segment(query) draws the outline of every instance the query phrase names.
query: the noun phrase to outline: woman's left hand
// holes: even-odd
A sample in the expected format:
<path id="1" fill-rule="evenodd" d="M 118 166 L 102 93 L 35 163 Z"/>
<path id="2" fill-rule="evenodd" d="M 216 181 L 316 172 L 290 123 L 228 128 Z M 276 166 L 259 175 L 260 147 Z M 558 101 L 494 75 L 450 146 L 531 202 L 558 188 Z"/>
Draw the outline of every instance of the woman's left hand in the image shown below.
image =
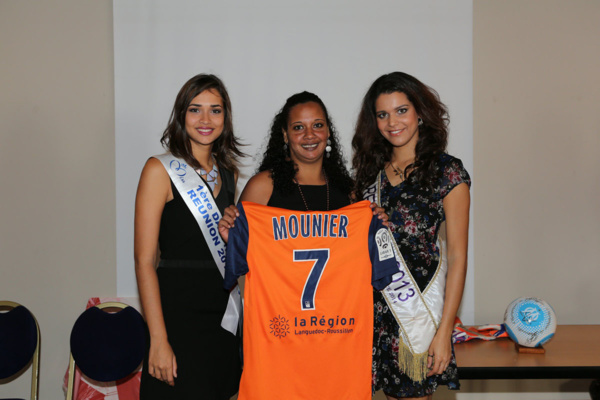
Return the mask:
<path id="1" fill-rule="evenodd" d="M 451 360 L 452 354 L 451 335 L 443 334 L 442 332 L 438 331 L 433 340 L 428 350 L 428 361 L 427 366 L 429 370 L 427 376 L 442 374 L 447 368 Z"/>
<path id="2" fill-rule="evenodd" d="M 385 212 L 384 208 L 380 207 L 374 202 L 370 203 L 370 207 L 373 211 L 373 215 L 379 216 L 378 217 L 378 219 L 382 220 L 384 226 L 389 226 L 388 220 L 388 216 Z"/>

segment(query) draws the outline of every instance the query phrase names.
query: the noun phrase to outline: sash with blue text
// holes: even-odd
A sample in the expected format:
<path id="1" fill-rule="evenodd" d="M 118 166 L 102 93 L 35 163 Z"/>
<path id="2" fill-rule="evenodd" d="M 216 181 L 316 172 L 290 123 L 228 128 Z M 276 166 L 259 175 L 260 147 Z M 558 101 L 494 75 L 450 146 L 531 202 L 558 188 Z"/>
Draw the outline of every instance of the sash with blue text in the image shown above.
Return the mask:
<path id="1" fill-rule="evenodd" d="M 211 193 L 205 181 L 191 168 L 182 160 L 175 157 L 169 153 L 153 156 L 161 161 L 168 173 L 171 180 L 194 217 L 200 228 L 220 273 L 224 277 L 226 246 L 218 232 L 218 223 L 221 218 L 221 214 Z M 223 328 L 235 335 L 238 329 L 239 320 L 242 313 L 241 295 L 238 287 L 232 285 L 226 310 L 221 322 Z"/>

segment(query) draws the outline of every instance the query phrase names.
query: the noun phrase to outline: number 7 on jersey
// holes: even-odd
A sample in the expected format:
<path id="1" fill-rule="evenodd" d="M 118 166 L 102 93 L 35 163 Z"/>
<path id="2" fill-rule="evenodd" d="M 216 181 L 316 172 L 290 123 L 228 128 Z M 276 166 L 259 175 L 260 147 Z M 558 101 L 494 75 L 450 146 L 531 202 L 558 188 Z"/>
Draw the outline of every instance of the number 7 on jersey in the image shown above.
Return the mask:
<path id="1" fill-rule="evenodd" d="M 293 250 L 293 262 L 304 261 L 315 261 L 306 281 L 301 298 L 301 310 L 315 310 L 315 298 L 316 292 L 319 282 L 329 258 L 329 249 L 311 249 L 307 250 Z"/>

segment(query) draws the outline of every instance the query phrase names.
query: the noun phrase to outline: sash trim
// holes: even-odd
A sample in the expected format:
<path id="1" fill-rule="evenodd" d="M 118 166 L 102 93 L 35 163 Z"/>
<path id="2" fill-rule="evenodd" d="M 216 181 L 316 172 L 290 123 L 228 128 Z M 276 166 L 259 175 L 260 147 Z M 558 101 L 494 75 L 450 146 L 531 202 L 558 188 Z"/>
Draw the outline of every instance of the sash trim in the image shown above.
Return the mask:
<path id="1" fill-rule="evenodd" d="M 438 241 L 437 241 L 440 254 L 440 258 L 433 277 L 427 286 L 422 293 L 424 297 L 425 296 L 432 285 L 431 284 L 436 280 L 437 276 L 441 271 L 443 266 L 442 264 L 444 259 L 445 251 L 445 247 L 444 249 L 443 242 L 439 238 L 438 236 Z"/>

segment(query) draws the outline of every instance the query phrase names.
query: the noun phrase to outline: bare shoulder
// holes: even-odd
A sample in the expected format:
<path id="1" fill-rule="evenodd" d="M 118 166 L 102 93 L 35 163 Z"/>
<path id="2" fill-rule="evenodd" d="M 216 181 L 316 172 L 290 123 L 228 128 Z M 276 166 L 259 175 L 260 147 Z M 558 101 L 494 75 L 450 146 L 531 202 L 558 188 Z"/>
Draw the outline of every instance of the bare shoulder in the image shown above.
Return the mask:
<path id="1" fill-rule="evenodd" d="M 461 205 L 466 206 L 468 210 L 470 199 L 470 190 L 469 186 L 466 182 L 462 182 L 456 186 L 444 197 L 443 201 L 444 209 L 448 206 Z"/>
<path id="2" fill-rule="evenodd" d="M 245 187 L 240 197 L 240 201 L 249 201 L 264 205 L 268 203 L 273 191 L 273 181 L 269 171 L 263 171 L 250 178 Z"/>
<path id="3" fill-rule="evenodd" d="M 167 172 L 159 159 L 152 157 L 147 160 L 147 161 L 142 171 L 138 187 L 138 197 L 141 193 L 148 195 L 161 197 L 167 200 L 168 197 L 173 197 L 170 193 L 170 179 Z"/>

